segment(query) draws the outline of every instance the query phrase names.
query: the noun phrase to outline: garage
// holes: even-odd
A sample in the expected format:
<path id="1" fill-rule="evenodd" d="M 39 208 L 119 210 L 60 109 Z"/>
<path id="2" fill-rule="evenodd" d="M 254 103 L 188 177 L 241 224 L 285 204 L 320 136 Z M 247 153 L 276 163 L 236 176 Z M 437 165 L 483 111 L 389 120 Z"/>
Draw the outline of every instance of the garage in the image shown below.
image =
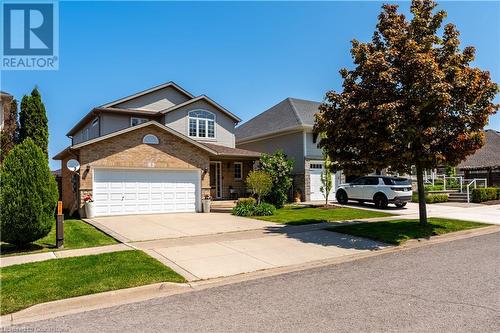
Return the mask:
<path id="1" fill-rule="evenodd" d="M 313 201 L 325 200 L 324 196 L 320 189 L 322 185 L 321 180 L 322 164 L 316 163 L 318 164 L 310 165 L 315 168 L 310 169 L 310 200 Z M 338 185 L 337 184 L 335 175 L 332 175 L 332 188 L 329 195 L 329 200 L 335 200 L 335 190 Z"/>
<path id="2" fill-rule="evenodd" d="M 196 212 L 200 206 L 200 185 L 201 178 L 199 170 L 155 170 L 133 169 L 94 169 L 93 178 L 93 188 L 94 210 L 96 216 L 140 214 L 186 212 Z"/>

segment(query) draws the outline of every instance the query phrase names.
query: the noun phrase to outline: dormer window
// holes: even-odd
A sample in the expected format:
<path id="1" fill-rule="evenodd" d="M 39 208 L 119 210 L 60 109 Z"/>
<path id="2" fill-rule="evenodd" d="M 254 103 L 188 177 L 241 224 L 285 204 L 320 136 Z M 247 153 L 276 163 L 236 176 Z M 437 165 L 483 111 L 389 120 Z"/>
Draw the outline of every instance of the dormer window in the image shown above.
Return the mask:
<path id="1" fill-rule="evenodd" d="M 189 112 L 189 136 L 197 138 L 215 138 L 215 115 L 211 112 L 204 110 L 195 110 Z"/>
<path id="2" fill-rule="evenodd" d="M 139 125 L 141 124 L 149 121 L 149 119 L 145 118 L 131 117 L 130 124 L 130 126 L 134 126 Z"/>

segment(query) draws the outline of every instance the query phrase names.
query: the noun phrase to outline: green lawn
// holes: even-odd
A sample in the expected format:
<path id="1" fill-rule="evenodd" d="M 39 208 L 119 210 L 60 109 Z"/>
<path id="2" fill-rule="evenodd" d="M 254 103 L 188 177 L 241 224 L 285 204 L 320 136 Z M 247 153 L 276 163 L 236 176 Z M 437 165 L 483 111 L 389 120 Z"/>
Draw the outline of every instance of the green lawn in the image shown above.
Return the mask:
<path id="1" fill-rule="evenodd" d="M 457 220 L 437 218 L 428 218 L 428 226 L 420 226 L 419 221 L 406 219 L 378 222 L 372 222 L 333 227 L 326 228 L 328 230 L 351 235 L 359 236 L 391 244 L 399 245 L 410 239 L 423 238 L 427 238 L 431 236 L 444 234 L 457 231 L 478 228 L 488 226 L 487 224 Z"/>
<path id="2" fill-rule="evenodd" d="M 257 216 L 252 218 L 268 221 L 292 225 L 296 225 L 318 223 L 322 222 L 346 220 L 366 218 L 384 217 L 393 215 L 388 213 L 375 211 L 350 208 L 332 208 L 328 209 L 320 208 L 298 207 L 289 206 L 279 209 L 278 208 L 273 216 Z"/>
<path id="3" fill-rule="evenodd" d="M 64 221 L 64 249 L 72 249 L 108 245 L 117 243 L 114 239 L 110 237 L 83 221 L 75 219 L 69 219 Z M 0 244 L 0 251 L 2 256 L 7 255 L 14 255 L 59 250 L 55 248 L 56 238 L 56 232 L 55 221 L 51 231 L 46 237 L 45 237 L 31 244 L 27 247 L 22 249 L 17 248 L 13 245 L 4 243 Z"/>
<path id="4" fill-rule="evenodd" d="M 2 290 L 1 314 L 11 313 L 39 303 L 113 290 L 126 288 L 166 281 L 175 282 L 185 282 L 184 278 L 159 262 L 140 251 L 133 250 L 127 251 L 51 260 L 40 262 L 9 266 L 2 269 L 0 275 Z"/>

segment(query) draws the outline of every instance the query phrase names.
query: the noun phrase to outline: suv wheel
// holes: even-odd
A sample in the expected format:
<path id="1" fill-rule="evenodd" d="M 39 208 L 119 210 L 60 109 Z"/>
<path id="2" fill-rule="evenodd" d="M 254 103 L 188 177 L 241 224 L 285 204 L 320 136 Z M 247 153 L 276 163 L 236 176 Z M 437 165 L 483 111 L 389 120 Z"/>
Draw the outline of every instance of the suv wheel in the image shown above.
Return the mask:
<path id="1" fill-rule="evenodd" d="M 379 208 L 386 208 L 388 205 L 388 201 L 387 197 L 383 194 L 381 193 L 379 193 L 374 196 L 374 202 L 376 207 Z"/>
<path id="2" fill-rule="evenodd" d="M 346 204 L 348 202 L 348 198 L 347 193 L 343 190 L 338 190 L 336 194 L 336 199 L 338 203 L 342 204 Z"/>

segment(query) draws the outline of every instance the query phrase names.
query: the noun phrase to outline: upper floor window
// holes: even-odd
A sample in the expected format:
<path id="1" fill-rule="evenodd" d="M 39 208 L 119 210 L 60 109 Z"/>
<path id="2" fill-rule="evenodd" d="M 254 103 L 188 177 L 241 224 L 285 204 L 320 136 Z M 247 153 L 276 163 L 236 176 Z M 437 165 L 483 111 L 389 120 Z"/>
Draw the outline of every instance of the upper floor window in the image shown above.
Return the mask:
<path id="1" fill-rule="evenodd" d="M 135 126 L 149 121 L 149 119 L 145 118 L 131 117 L 130 124 L 130 126 Z"/>
<path id="2" fill-rule="evenodd" d="M 92 127 L 93 127 L 97 126 L 99 122 L 99 118 L 95 118 L 92 122 Z"/>
<path id="3" fill-rule="evenodd" d="M 201 110 L 195 110 L 189 112 L 189 136 L 193 137 L 202 138 L 215 138 L 215 115 L 209 111 Z"/>

